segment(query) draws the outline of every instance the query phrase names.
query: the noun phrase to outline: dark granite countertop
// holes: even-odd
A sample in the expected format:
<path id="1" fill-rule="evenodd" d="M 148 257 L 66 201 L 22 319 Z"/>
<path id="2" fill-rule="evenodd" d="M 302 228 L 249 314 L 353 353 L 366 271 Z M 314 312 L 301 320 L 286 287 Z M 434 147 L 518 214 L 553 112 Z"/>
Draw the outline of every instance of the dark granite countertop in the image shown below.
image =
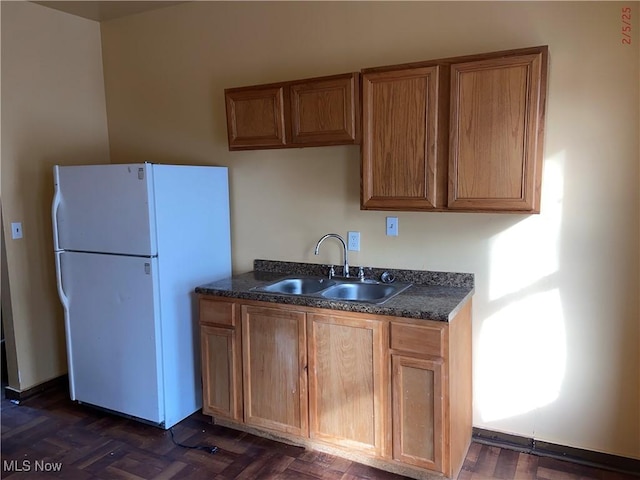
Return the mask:
<path id="1" fill-rule="evenodd" d="M 322 298 L 306 296 L 269 293 L 253 290 L 287 276 L 293 275 L 308 276 L 327 276 L 327 268 L 318 264 L 299 263 L 263 260 L 254 260 L 254 271 L 198 286 L 195 291 L 199 294 L 321 308 L 345 311 L 449 322 L 470 298 L 474 292 L 474 275 L 469 273 L 431 272 L 427 271 L 372 268 L 365 268 L 366 278 L 378 280 L 383 271 L 392 272 L 397 281 L 413 283 L 411 287 L 382 304 L 375 304 L 352 301 L 329 300 Z M 351 272 L 357 272 L 358 267 L 351 266 Z"/>

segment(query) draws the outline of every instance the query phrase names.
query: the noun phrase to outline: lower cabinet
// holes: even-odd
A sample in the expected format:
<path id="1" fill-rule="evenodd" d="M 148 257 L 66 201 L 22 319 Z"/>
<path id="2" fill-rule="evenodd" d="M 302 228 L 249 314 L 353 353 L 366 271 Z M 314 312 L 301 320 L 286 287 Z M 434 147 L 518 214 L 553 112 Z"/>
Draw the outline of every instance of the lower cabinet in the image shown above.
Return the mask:
<path id="1" fill-rule="evenodd" d="M 203 388 L 203 413 L 217 417 L 226 418 L 237 421 L 242 421 L 242 388 L 240 348 L 240 330 L 236 326 L 237 321 L 236 316 L 237 311 L 235 303 L 214 301 L 206 299 L 200 299 L 200 330 Z"/>
<path id="2" fill-rule="evenodd" d="M 243 349 L 244 419 L 246 424 L 286 433 L 303 436 L 308 435 L 306 342 L 305 323 L 305 314 L 301 312 L 251 306 L 242 306 Z"/>
<path id="3" fill-rule="evenodd" d="M 439 322 L 243 300 L 229 302 L 228 298 L 201 295 L 200 300 L 200 317 L 203 372 L 204 412 L 226 425 L 339 455 L 411 477 L 420 478 L 435 473 L 443 478 L 455 478 L 459 472 L 471 440 L 471 302 L 467 302 L 450 322 Z"/>
<path id="4" fill-rule="evenodd" d="M 442 359 L 431 360 L 392 355 L 392 388 L 393 416 L 393 458 L 401 462 L 437 471 L 443 471 L 442 461 L 444 448 L 443 423 L 444 414 L 443 403 L 443 373 L 444 367 Z"/>
<path id="5" fill-rule="evenodd" d="M 234 333 L 233 329 L 208 326 L 201 326 L 201 345 L 204 377 L 203 386 L 203 409 L 204 413 L 238 419 L 242 418 L 234 410 L 236 392 L 233 386 L 233 380 L 235 367 L 234 362 L 236 346 L 234 339 Z"/>
<path id="6" fill-rule="evenodd" d="M 382 456 L 385 446 L 385 410 L 387 406 L 388 379 L 386 373 L 387 358 L 386 351 L 386 325 L 380 321 L 320 314 L 308 314 L 309 344 L 309 403 L 310 437 L 340 446 L 352 448 Z"/>

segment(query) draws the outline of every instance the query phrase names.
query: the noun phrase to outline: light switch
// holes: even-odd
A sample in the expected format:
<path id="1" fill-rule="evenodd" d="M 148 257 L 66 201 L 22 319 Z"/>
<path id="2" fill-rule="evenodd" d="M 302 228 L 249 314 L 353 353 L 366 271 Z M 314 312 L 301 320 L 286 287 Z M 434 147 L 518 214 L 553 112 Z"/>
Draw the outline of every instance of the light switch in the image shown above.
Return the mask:
<path id="1" fill-rule="evenodd" d="M 389 236 L 398 236 L 398 217 L 386 217 L 386 235 Z"/>
<path id="2" fill-rule="evenodd" d="M 21 239 L 23 236 L 22 226 L 21 222 L 12 222 L 11 225 L 12 239 Z"/>

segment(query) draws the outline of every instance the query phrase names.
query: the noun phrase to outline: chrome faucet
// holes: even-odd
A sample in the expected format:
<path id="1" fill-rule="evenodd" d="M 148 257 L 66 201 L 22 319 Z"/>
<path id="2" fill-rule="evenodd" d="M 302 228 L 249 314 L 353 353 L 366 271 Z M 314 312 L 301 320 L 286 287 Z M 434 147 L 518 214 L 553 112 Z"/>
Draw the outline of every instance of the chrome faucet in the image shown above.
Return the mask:
<path id="1" fill-rule="evenodd" d="M 319 248 L 321 243 L 327 238 L 332 237 L 338 239 L 342 243 L 344 255 L 343 276 L 349 279 L 349 269 L 347 249 L 346 243 L 340 235 L 332 233 L 329 233 L 320 238 L 316 245 L 315 250 L 315 255 L 319 255 Z"/>

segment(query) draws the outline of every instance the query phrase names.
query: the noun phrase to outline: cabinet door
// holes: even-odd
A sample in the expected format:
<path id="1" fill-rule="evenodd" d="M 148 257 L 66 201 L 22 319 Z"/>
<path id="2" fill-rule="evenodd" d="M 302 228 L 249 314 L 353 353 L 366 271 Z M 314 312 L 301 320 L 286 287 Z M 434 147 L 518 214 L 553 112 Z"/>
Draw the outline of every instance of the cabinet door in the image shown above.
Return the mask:
<path id="1" fill-rule="evenodd" d="M 244 403 L 245 423 L 287 433 L 303 436 L 308 436 L 306 337 L 305 314 L 301 312 L 285 311 L 275 308 L 242 306 L 243 347 Z"/>
<path id="2" fill-rule="evenodd" d="M 362 153 L 362 209 L 409 210 L 421 210 L 434 208 L 437 202 L 438 106 L 439 66 L 424 67 L 380 72 L 363 73 L 363 130 Z M 446 176 L 442 179 L 446 184 Z"/>
<path id="3" fill-rule="evenodd" d="M 386 345 L 387 325 L 377 321 L 316 314 L 309 314 L 308 324 L 309 340 L 309 425 L 311 438 L 380 456 L 384 454 L 388 441 L 385 436 L 389 430 L 385 420 L 388 403 L 388 359 Z"/>
<path id="4" fill-rule="evenodd" d="M 209 415 L 237 420 L 242 420 L 241 385 L 241 374 L 238 363 L 238 350 L 235 330 L 230 328 L 223 328 L 205 325 L 201 327 L 201 344 L 203 387 L 203 412 Z"/>
<path id="5" fill-rule="evenodd" d="M 547 50 L 545 46 L 538 53 L 466 62 L 451 65 L 451 112 L 448 208 L 456 209 L 496 211 L 525 211 L 538 212 L 541 185 L 543 121 L 546 92 L 546 64 Z"/>
<path id="6" fill-rule="evenodd" d="M 250 87 L 225 90 L 229 150 L 250 149 L 264 147 L 283 147 L 286 141 L 284 109 L 284 86 L 266 86 Z"/>
<path id="7" fill-rule="evenodd" d="M 291 103 L 292 142 L 296 144 L 351 144 L 359 142 L 359 73 L 354 73 L 323 79 L 314 79 L 291 84 L 290 89 Z"/>
<path id="8" fill-rule="evenodd" d="M 443 454 L 445 442 L 443 435 L 444 410 L 443 405 L 443 363 L 441 359 L 431 360 L 392 355 L 392 393 L 393 415 L 393 458 L 401 462 L 441 472 L 443 471 Z"/>

